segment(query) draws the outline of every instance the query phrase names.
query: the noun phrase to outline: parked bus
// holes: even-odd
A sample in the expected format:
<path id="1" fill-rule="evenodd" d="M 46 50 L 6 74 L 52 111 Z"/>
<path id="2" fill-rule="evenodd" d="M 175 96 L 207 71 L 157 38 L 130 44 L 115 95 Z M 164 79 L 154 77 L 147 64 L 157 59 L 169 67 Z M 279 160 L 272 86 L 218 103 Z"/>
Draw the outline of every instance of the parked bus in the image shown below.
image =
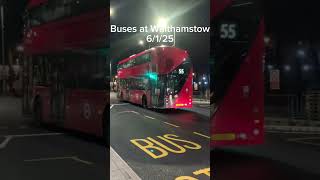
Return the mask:
<path id="1" fill-rule="evenodd" d="M 261 11 L 259 1 L 249 0 L 212 0 L 211 9 L 211 26 L 213 30 L 211 37 L 211 57 L 213 65 L 211 71 L 211 91 L 212 97 L 211 101 L 213 104 L 211 120 L 211 147 L 230 145 L 250 145 L 263 143 L 264 137 L 264 88 L 263 67 L 264 45 L 264 22 L 262 16 L 260 15 Z"/>
<path id="2" fill-rule="evenodd" d="M 193 90 L 192 85 L 193 77 L 192 79 L 193 69 L 187 51 L 174 47 L 162 46 L 160 47 L 155 47 L 132 56 L 123 60 L 118 63 L 117 74 L 119 84 L 118 97 L 122 100 L 141 105 L 146 108 L 192 108 L 192 96 Z"/>
<path id="3" fill-rule="evenodd" d="M 24 45 L 24 95 L 23 102 L 25 113 L 30 109 L 34 115 L 35 120 L 41 123 L 58 125 L 64 128 L 100 136 L 107 132 L 107 123 L 105 121 L 108 117 L 108 98 L 109 98 L 107 74 L 109 69 L 106 62 L 107 56 L 107 27 L 109 19 L 108 1 L 104 0 L 30 0 L 25 17 Z"/>

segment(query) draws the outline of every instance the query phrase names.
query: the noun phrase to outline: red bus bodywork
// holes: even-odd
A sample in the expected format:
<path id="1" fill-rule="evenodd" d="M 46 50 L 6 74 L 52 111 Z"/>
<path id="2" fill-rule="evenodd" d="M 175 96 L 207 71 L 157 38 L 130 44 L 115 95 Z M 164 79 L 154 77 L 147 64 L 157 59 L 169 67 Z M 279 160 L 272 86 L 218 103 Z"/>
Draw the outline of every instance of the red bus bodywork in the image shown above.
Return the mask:
<path id="1" fill-rule="evenodd" d="M 30 9 L 34 7 L 36 7 L 42 4 L 47 3 L 48 0 L 29 0 L 29 2 L 27 8 Z"/>
<path id="2" fill-rule="evenodd" d="M 36 26 L 26 29 L 23 43 L 26 60 L 32 66 L 33 60 L 37 57 L 47 57 L 52 55 L 58 59 L 69 53 L 77 53 L 90 54 L 97 53 L 97 49 L 107 49 L 107 26 L 109 20 L 108 7 L 101 7 L 100 9 L 75 16 L 68 17 Z M 33 111 L 35 100 L 41 100 L 41 105 L 42 123 L 56 124 L 65 128 L 75 130 L 98 136 L 103 136 L 103 118 L 108 101 L 108 93 L 104 90 L 80 89 L 66 88 L 64 91 L 64 105 L 61 105 L 64 112 L 63 119 L 57 120 L 53 118 L 53 109 L 52 105 L 53 99 L 52 89 L 54 85 L 49 84 L 45 86 L 37 85 L 31 85 L 29 81 L 29 85 L 25 85 L 27 89 L 32 89 L 32 101 L 28 103 Z M 47 3 L 47 0 L 30 0 L 26 10 L 28 10 Z M 32 78 L 32 73 L 30 73 L 28 79 Z M 52 58 L 51 62 L 56 61 Z M 91 60 L 87 59 L 88 63 Z"/>
<path id="3" fill-rule="evenodd" d="M 238 51 L 240 47 L 235 48 L 229 43 L 238 43 L 234 41 L 230 41 L 223 44 L 229 46 L 219 47 L 221 48 L 225 48 L 222 52 L 226 54 L 219 54 L 219 58 L 228 61 L 237 61 L 239 65 L 225 91 L 220 101 L 215 104 L 216 108 L 212 114 L 211 119 L 211 147 L 216 147 L 230 145 L 251 145 L 263 143 L 264 139 L 264 79 L 263 75 L 264 35 L 264 26 L 263 19 L 260 17 L 260 21 L 255 24 L 250 24 L 250 29 L 246 29 L 245 31 L 253 31 L 253 33 L 245 32 L 252 37 L 247 44 L 247 48 L 236 57 L 232 56 L 233 51 Z M 221 23 L 229 22 L 234 19 L 229 18 L 226 22 L 224 18 L 230 14 L 235 15 L 234 10 L 237 6 L 232 7 L 236 1 L 226 0 L 212 0 L 211 3 L 211 20 L 213 25 Z M 236 20 L 240 19 L 243 14 L 238 14 Z M 246 7 L 241 7 L 243 11 L 246 11 Z M 212 49 L 213 53 L 221 53 L 215 51 L 215 49 Z M 227 75 L 222 73 L 220 77 L 226 76 Z M 248 2 L 249 6 L 254 3 Z M 213 81 L 213 86 L 215 86 L 215 80 Z M 215 59 L 215 61 L 219 61 L 221 59 Z M 220 42 L 211 42 L 215 44 Z M 216 94 L 213 91 L 213 96 Z M 216 86 L 223 86 L 218 84 Z"/>
<path id="4" fill-rule="evenodd" d="M 151 61 L 139 65 L 127 68 L 122 69 L 118 69 L 117 74 L 118 78 L 120 82 L 124 79 L 133 78 L 146 77 L 148 73 L 155 72 L 159 79 L 153 81 L 158 81 L 159 85 L 162 81 L 162 77 L 170 76 L 170 73 L 177 71 L 177 67 L 178 68 L 187 61 L 189 62 L 187 66 L 191 66 L 184 71 L 187 71 L 184 77 L 181 81 L 183 81 L 177 91 L 168 93 L 166 89 L 171 87 L 167 85 L 163 89 L 159 88 L 160 93 L 156 94 L 154 88 L 141 90 L 126 88 L 120 85 L 119 92 L 119 97 L 123 98 L 123 100 L 142 105 L 143 102 L 142 99 L 145 95 L 147 102 L 147 107 L 158 108 L 192 108 L 192 97 L 193 91 L 192 86 L 193 76 L 192 78 L 193 70 L 189 58 L 187 51 L 183 50 L 173 47 L 155 47 L 150 49 L 129 57 L 129 58 L 123 60 L 118 63 L 118 66 L 125 63 L 144 55 L 149 53 Z M 155 103 L 153 96 L 157 99 L 164 99 L 162 103 Z M 162 83 L 167 84 L 168 78 Z"/>
<path id="5" fill-rule="evenodd" d="M 86 13 L 81 15 L 67 18 L 57 21 L 51 22 L 38 26 L 33 27 L 28 30 L 25 35 L 23 46 L 24 46 L 24 50 L 27 55 L 60 53 L 64 51 L 79 51 L 87 49 L 106 46 L 107 30 L 106 24 L 108 24 L 108 20 L 106 8 L 101 8 L 101 9 L 91 12 Z M 32 1 L 30 6 L 35 6 L 36 2 Z"/>

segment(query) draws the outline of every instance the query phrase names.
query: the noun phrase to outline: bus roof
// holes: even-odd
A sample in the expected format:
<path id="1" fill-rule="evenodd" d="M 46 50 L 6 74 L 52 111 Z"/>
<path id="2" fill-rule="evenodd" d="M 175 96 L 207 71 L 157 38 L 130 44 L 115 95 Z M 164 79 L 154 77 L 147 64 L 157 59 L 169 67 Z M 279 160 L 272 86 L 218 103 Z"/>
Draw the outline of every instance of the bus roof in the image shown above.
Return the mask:
<path id="1" fill-rule="evenodd" d="M 222 10 L 223 12 L 223 9 L 230 5 L 231 5 L 232 1 L 230 0 L 211 0 L 211 18 L 212 18 L 218 15 L 218 13 L 219 15 Z"/>
<path id="2" fill-rule="evenodd" d="M 27 8 L 30 9 L 45 3 L 49 0 L 29 0 Z"/>
<path id="3" fill-rule="evenodd" d="M 151 51 L 154 50 L 162 48 L 167 49 L 171 49 L 173 48 L 178 49 L 178 48 L 170 46 L 157 46 L 152 48 L 151 48 L 141 52 L 137 54 L 132 55 L 129 57 L 124 59 L 119 62 L 118 61 L 118 65 L 122 64 L 136 58 L 137 57 L 138 57 Z"/>

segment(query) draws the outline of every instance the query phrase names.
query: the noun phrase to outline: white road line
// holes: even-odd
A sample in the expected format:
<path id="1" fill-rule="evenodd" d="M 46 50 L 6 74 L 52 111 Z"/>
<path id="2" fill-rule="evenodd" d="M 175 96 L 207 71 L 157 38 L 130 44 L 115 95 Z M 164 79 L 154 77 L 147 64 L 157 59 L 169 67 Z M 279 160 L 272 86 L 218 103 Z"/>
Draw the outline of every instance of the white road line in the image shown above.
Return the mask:
<path id="1" fill-rule="evenodd" d="M 248 5 L 254 4 L 251 2 L 247 2 L 249 3 L 246 3 L 236 4 L 231 7 L 238 7 Z"/>
<path id="2" fill-rule="evenodd" d="M 157 119 L 150 116 L 145 115 L 146 118 L 153 119 Z"/>
<path id="3" fill-rule="evenodd" d="M 110 105 L 117 106 L 129 105 L 129 103 L 122 103 L 120 104 L 112 104 Z"/>
<path id="4" fill-rule="evenodd" d="M 206 135 L 196 132 L 192 132 L 195 134 L 205 138 L 210 139 L 210 137 Z"/>
<path id="5" fill-rule="evenodd" d="M 34 159 L 24 160 L 24 162 L 37 162 L 44 161 L 59 160 L 63 160 L 70 159 L 84 164 L 91 165 L 94 163 L 87 161 L 81 159 L 76 156 L 71 156 L 69 157 L 56 157 L 46 158 L 42 158 Z"/>
<path id="6" fill-rule="evenodd" d="M 131 168 L 114 150 L 111 146 L 110 148 L 110 179 L 113 179 L 113 177 L 116 177 L 117 180 L 129 180 L 127 179 L 134 180 L 141 180 L 141 179 Z"/>
<path id="7" fill-rule="evenodd" d="M 162 122 L 164 123 L 171 126 L 178 128 L 181 126 L 177 126 L 177 125 L 166 122 Z"/>
<path id="8" fill-rule="evenodd" d="M 140 115 L 140 113 L 135 111 L 123 111 L 121 112 L 116 113 L 118 114 L 131 113 L 133 113 L 139 115 Z"/>
<path id="9" fill-rule="evenodd" d="M 7 136 L 9 137 L 5 137 L 5 139 L 0 145 L 0 149 L 2 149 L 6 147 L 9 142 L 12 138 L 11 136 Z"/>
<path id="10" fill-rule="evenodd" d="M 128 105 L 130 103 L 123 103 L 119 104 L 110 104 L 110 109 L 111 109 L 115 106 L 119 106 Z"/>
<path id="11" fill-rule="evenodd" d="M 28 134 L 14 135 L 7 135 L 12 137 L 14 138 L 29 137 L 35 137 L 46 136 L 50 136 L 63 135 L 63 133 L 41 133 L 37 134 Z"/>
<path id="12" fill-rule="evenodd" d="M 62 135 L 64 133 L 41 133 L 39 134 L 30 134 L 14 135 L 6 135 L 0 136 L 1 137 L 5 137 L 5 139 L 0 145 L 0 149 L 1 149 L 5 148 L 11 139 L 16 138 L 29 137 L 33 137 L 48 136 Z"/>

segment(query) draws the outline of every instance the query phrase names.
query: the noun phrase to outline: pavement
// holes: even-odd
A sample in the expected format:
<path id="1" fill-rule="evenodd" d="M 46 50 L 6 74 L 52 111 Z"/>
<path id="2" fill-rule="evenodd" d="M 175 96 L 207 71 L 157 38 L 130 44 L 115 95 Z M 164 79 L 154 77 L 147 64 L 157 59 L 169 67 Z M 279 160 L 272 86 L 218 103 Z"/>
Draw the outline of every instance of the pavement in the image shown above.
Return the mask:
<path id="1" fill-rule="evenodd" d="M 129 166 L 114 150 L 111 146 L 110 148 L 110 176 L 112 180 L 140 180 L 140 178 Z"/>
<path id="2" fill-rule="evenodd" d="M 139 106 L 124 102 L 119 102 L 114 94 L 111 94 L 110 100 L 111 102 L 110 111 L 110 145 L 119 156 L 139 178 L 144 179 L 181 179 L 186 177 L 186 176 L 199 179 L 210 179 L 210 169 L 209 124 L 210 122 L 207 116 L 203 115 L 191 110 L 155 110 L 145 109 Z"/>
<path id="3" fill-rule="evenodd" d="M 63 130 L 43 128 L 30 124 L 30 119 L 21 115 L 21 102 L 19 98 L 6 97 L 0 96 L 0 167 L 1 171 L 0 175 L 0 179 L 7 180 L 44 180 L 70 179 L 85 180 L 96 180 L 107 179 L 107 166 L 106 161 L 107 157 L 106 148 L 98 141 L 90 137 L 74 135 Z"/>
<path id="4" fill-rule="evenodd" d="M 273 131 L 292 132 L 307 132 L 320 133 L 320 128 L 319 126 L 311 125 L 303 125 L 307 122 L 309 123 L 311 122 L 305 119 L 295 120 L 293 120 L 289 121 L 288 118 L 278 117 L 274 117 L 266 116 L 265 119 L 265 129 L 268 131 Z M 287 125 L 291 123 L 293 125 Z M 317 123 L 312 123 L 315 124 Z"/>

